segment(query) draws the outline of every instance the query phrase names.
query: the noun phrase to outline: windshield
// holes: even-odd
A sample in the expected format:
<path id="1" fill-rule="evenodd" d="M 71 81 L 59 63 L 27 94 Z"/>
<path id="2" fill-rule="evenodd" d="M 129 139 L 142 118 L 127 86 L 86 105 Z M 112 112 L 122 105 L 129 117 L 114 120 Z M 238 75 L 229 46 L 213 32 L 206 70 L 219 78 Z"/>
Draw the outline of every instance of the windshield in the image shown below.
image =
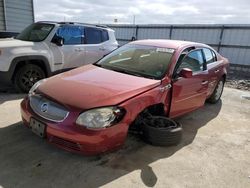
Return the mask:
<path id="1" fill-rule="evenodd" d="M 165 75 L 172 56 L 174 52 L 174 49 L 154 47 L 152 46 L 136 45 L 132 45 L 128 44 L 121 47 L 111 53 L 99 61 L 96 65 L 104 68 L 124 73 L 154 79 L 162 79 Z"/>
<path id="2" fill-rule="evenodd" d="M 25 29 L 18 35 L 17 35 L 16 39 L 27 41 L 39 42 L 44 40 L 49 34 L 53 28 L 54 26 L 53 24 L 41 23 L 36 23 L 32 24 Z"/>

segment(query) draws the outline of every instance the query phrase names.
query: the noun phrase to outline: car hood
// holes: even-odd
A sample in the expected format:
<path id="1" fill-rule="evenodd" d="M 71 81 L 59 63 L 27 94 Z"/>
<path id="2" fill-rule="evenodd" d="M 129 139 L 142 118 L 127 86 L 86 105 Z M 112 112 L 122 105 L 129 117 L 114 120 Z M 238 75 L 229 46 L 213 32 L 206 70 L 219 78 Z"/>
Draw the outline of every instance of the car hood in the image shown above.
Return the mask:
<path id="1" fill-rule="evenodd" d="M 82 109 L 87 109 L 104 106 L 116 105 L 134 96 L 138 95 L 155 87 L 161 84 L 161 80 L 156 80 L 150 79 L 129 75 L 98 67 L 94 65 L 88 65 L 60 74 L 48 79 L 48 80 L 39 86 L 38 91 L 42 93 L 48 97 L 53 99 L 65 105 Z"/>
<path id="2" fill-rule="evenodd" d="M 4 39 L 0 39 L 0 48 L 4 48 L 15 47 L 21 47 L 30 46 L 34 45 L 34 42 L 26 41 L 24 41 L 12 38 L 6 38 Z"/>

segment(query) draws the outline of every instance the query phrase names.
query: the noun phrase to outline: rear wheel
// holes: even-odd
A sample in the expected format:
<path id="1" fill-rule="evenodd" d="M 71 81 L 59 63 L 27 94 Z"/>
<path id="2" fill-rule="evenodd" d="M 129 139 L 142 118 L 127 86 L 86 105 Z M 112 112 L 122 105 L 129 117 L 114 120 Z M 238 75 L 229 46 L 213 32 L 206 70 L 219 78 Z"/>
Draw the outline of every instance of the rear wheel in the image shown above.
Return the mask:
<path id="1" fill-rule="evenodd" d="M 213 93 L 207 101 L 210 103 L 214 103 L 213 104 L 217 103 L 220 99 L 223 91 L 224 85 L 225 80 L 222 78 L 218 83 Z"/>
<path id="2" fill-rule="evenodd" d="M 23 92 L 27 93 L 34 84 L 38 81 L 44 78 L 45 78 L 45 73 L 39 66 L 31 64 L 29 64 L 20 68 L 16 73 L 14 77 L 14 81 L 15 87 L 19 92 Z"/>

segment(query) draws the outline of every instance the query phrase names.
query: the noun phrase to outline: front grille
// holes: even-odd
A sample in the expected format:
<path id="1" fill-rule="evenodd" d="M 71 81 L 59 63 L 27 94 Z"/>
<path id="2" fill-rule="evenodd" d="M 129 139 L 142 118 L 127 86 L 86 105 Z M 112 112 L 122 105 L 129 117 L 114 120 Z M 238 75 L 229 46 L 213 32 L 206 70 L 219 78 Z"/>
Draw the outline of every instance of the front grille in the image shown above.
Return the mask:
<path id="1" fill-rule="evenodd" d="M 80 145 L 74 142 L 66 140 L 63 139 L 55 136 L 51 136 L 53 137 L 50 137 L 49 141 L 52 143 L 65 148 L 68 149 L 76 151 L 81 151 L 81 149 Z"/>
<path id="2" fill-rule="evenodd" d="M 32 109 L 36 114 L 45 119 L 56 122 L 61 122 L 65 120 L 69 113 L 65 107 L 54 102 L 40 95 L 34 95 L 30 97 L 30 105 Z"/>

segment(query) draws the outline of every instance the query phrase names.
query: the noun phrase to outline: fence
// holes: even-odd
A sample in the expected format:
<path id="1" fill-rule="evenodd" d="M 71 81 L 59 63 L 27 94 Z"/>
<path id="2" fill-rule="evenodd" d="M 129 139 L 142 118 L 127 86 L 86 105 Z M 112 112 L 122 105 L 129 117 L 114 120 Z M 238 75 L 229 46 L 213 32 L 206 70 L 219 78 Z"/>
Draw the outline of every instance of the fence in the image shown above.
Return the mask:
<path id="1" fill-rule="evenodd" d="M 198 42 L 205 43 L 211 46 L 221 54 L 229 59 L 231 63 L 231 69 L 245 72 L 250 74 L 250 25 L 118 25 L 114 24 L 108 26 L 115 30 L 117 39 L 120 45 L 122 45 L 131 41 L 132 37 L 137 40 L 144 39 L 167 39 L 186 40 Z"/>

